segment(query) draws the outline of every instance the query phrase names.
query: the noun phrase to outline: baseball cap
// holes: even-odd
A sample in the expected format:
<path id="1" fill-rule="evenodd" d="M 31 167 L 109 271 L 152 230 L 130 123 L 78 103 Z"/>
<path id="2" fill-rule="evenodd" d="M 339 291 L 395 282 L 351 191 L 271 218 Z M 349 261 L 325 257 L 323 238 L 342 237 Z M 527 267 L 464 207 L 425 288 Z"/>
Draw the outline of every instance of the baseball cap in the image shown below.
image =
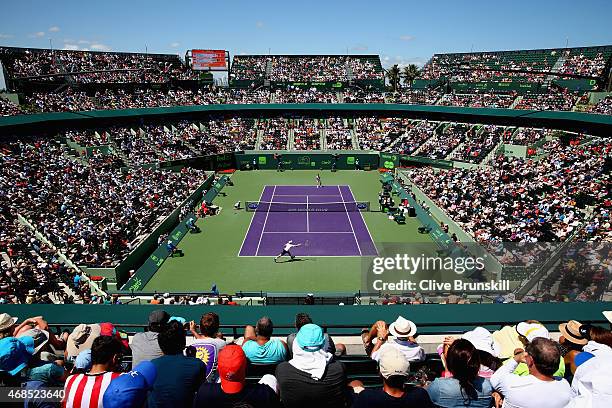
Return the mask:
<path id="1" fill-rule="evenodd" d="M 26 367 L 29 360 L 34 352 L 34 340 L 30 337 L 25 336 L 20 338 L 8 337 L 0 340 L 0 371 L 6 371 L 12 376 L 17 374 Z"/>
<path id="2" fill-rule="evenodd" d="M 149 320 L 148 318 L 149 325 L 153 325 L 157 324 L 157 325 L 166 323 L 169 321 L 170 317 L 168 313 L 163 310 L 155 310 L 149 314 Z"/>
<path id="3" fill-rule="evenodd" d="M 305 351 L 312 352 L 320 350 L 323 348 L 325 342 L 322 329 L 316 324 L 309 323 L 301 327 L 296 336 L 296 340 L 301 349 Z"/>
<path id="4" fill-rule="evenodd" d="M 120 341 L 125 348 L 129 348 L 129 343 L 128 336 L 116 329 L 116 328 L 113 324 L 108 322 L 104 322 L 99 324 L 101 330 L 100 335 L 104 336 L 108 336 L 115 337 Z"/>
<path id="5" fill-rule="evenodd" d="M 521 322 L 517 324 L 516 329 L 517 333 L 526 338 L 530 342 L 539 337 L 549 339 L 550 337 L 549 331 L 547 330 L 545 326 L 540 323 L 533 323 Z"/>
<path id="6" fill-rule="evenodd" d="M 31 329 L 23 332 L 17 335 L 18 338 L 25 337 L 31 337 L 34 342 L 34 354 L 38 353 L 47 343 L 49 338 L 49 334 L 48 331 L 43 330 L 36 328 Z"/>
<path id="7" fill-rule="evenodd" d="M 392 376 L 408 376 L 410 368 L 410 364 L 404 355 L 395 347 L 385 347 L 381 352 L 379 363 L 379 370 L 381 375 L 386 379 Z"/>
<path id="8" fill-rule="evenodd" d="M 142 406 L 147 396 L 147 391 L 151 389 L 157 377 L 157 370 L 153 363 L 145 360 L 140 363 L 130 372 L 120 375 L 111 381 L 103 396 L 103 406 L 109 408 L 117 407 L 118 408 L 136 408 Z"/>
<path id="9" fill-rule="evenodd" d="M 67 356 L 69 360 L 74 359 L 82 350 L 90 349 L 95 339 L 100 336 L 101 328 L 99 324 L 79 324 L 69 336 L 67 341 L 66 350 Z"/>
<path id="10" fill-rule="evenodd" d="M 77 369 L 88 370 L 91 368 L 92 364 L 91 349 L 87 349 L 82 351 L 77 355 L 74 363 L 74 367 Z"/>
<path id="11" fill-rule="evenodd" d="M 246 373 L 247 362 L 245 353 L 239 345 L 227 345 L 219 352 L 218 359 L 218 371 L 221 383 L 221 387 L 224 392 L 230 394 L 238 393 L 243 390 Z"/>
<path id="12" fill-rule="evenodd" d="M 477 327 L 472 330 L 465 333 L 462 337 L 463 339 L 467 340 L 477 349 L 488 353 L 495 357 L 499 357 L 501 349 L 500 345 L 494 340 L 490 332 L 486 328 L 482 327 Z"/>

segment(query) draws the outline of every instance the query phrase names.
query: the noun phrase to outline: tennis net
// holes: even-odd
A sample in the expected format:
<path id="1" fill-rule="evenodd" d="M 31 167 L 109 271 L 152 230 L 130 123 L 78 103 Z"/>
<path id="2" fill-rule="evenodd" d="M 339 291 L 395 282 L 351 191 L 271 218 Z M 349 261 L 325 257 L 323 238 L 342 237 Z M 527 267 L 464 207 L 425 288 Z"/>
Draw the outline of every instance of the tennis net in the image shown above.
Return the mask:
<path id="1" fill-rule="evenodd" d="M 345 212 L 370 211 L 370 202 L 357 201 L 347 202 L 306 203 L 284 202 L 249 201 L 248 201 L 245 201 L 245 210 L 252 212 Z"/>

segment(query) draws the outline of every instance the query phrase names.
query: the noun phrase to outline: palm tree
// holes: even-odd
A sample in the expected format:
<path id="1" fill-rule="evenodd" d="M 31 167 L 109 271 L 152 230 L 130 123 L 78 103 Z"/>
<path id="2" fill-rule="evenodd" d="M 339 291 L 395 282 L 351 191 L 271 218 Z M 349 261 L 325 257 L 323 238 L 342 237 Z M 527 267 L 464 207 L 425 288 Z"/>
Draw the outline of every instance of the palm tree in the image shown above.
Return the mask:
<path id="1" fill-rule="evenodd" d="M 400 75 L 400 70 L 397 64 L 396 64 L 386 71 L 387 78 L 389 82 L 391 85 L 393 92 L 397 91 L 398 85 L 399 87 Z"/>
<path id="2" fill-rule="evenodd" d="M 420 75 L 420 71 L 418 67 L 414 64 L 410 64 L 406 66 L 405 66 L 403 70 L 402 74 L 404 81 L 404 85 L 410 86 L 412 83 L 412 81 Z"/>

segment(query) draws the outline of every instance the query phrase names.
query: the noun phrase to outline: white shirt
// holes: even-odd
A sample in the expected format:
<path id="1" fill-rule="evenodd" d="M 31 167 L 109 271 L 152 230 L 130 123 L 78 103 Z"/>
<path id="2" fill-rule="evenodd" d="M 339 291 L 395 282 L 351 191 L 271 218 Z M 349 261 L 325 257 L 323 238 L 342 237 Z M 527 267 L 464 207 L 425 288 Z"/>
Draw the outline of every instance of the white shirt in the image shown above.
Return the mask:
<path id="1" fill-rule="evenodd" d="M 289 251 L 292 247 L 296 247 L 299 246 L 294 244 L 288 243 L 286 243 L 284 246 L 284 250 L 287 251 Z"/>
<path id="2" fill-rule="evenodd" d="M 418 361 L 425 361 L 425 353 L 422 347 L 415 343 L 410 342 L 406 341 L 402 341 L 394 338 L 389 338 L 386 343 L 381 346 L 378 350 L 372 353 L 371 358 L 378 362 L 382 353 L 385 348 L 392 347 L 396 348 L 405 356 L 407 361 L 411 362 Z"/>
<path id="3" fill-rule="evenodd" d="M 551 381 L 542 381 L 532 375 L 520 376 L 512 374 L 519 364 L 513 360 L 498 369 L 490 379 L 493 388 L 504 395 L 504 402 L 501 408 L 562 408 L 567 406 L 571 399 L 572 395 L 571 389 L 568 382 L 564 379 Z"/>

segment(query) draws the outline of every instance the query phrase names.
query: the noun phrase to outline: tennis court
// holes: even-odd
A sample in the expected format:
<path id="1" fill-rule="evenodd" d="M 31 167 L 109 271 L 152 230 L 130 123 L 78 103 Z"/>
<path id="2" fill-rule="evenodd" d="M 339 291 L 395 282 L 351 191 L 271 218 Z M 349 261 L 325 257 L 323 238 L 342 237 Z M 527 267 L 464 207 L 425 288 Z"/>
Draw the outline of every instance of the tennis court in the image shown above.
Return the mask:
<path id="1" fill-rule="evenodd" d="M 365 205 L 356 201 L 349 185 L 334 185 L 319 187 L 313 186 L 281 185 L 265 185 L 258 202 L 247 203 L 247 209 L 255 211 L 238 256 L 277 256 L 283 245 L 290 240 L 303 245 L 292 249 L 294 256 L 315 256 L 319 257 L 330 256 L 376 256 L 377 251 L 372 238 L 360 211 Z"/>

